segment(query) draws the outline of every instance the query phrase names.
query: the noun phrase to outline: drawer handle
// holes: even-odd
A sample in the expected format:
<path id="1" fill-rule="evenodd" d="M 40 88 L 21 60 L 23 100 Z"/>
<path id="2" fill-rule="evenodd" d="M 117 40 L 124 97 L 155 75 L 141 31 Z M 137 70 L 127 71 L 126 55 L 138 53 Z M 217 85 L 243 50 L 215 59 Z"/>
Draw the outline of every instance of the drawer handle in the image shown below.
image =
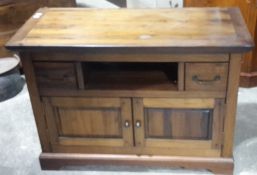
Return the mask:
<path id="1" fill-rule="evenodd" d="M 136 121 L 136 124 L 135 124 L 137 128 L 140 128 L 141 126 L 141 121 Z"/>
<path id="2" fill-rule="evenodd" d="M 217 81 L 219 81 L 221 79 L 220 75 L 216 75 L 212 80 L 206 80 L 198 79 L 200 78 L 196 75 L 192 77 L 192 80 L 196 82 L 197 83 L 201 84 L 205 84 L 208 83 L 206 84 L 211 83 Z"/>
<path id="3" fill-rule="evenodd" d="M 124 124 L 125 129 L 126 128 L 129 128 L 130 126 L 130 122 L 126 120 Z"/>

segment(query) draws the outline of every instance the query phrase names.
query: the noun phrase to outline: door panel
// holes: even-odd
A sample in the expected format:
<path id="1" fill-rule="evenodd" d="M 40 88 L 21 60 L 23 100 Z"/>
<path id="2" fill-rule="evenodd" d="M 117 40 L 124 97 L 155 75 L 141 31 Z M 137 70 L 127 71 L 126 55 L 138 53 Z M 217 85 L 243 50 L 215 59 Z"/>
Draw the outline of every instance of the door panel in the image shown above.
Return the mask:
<path id="1" fill-rule="evenodd" d="M 82 137 L 89 137 L 110 138 L 121 138 L 122 136 L 121 128 L 122 128 L 121 124 L 120 111 L 117 109 L 82 109 L 78 111 L 79 110 L 69 109 L 59 109 L 58 111 L 58 115 L 60 130 L 59 129 L 60 136 L 73 137 L 77 137 L 75 136 Z"/>
<path id="2" fill-rule="evenodd" d="M 87 146 L 112 146 L 116 147 L 133 146 L 133 137 L 132 139 L 133 132 L 130 124 L 132 120 L 131 107 L 131 100 L 126 98 L 118 99 L 120 98 L 75 98 L 53 97 L 43 99 L 46 111 L 47 121 L 51 134 L 51 144 L 58 145 L 65 145 L 72 146 L 76 145 Z"/>
<path id="3" fill-rule="evenodd" d="M 134 121 L 135 141 L 136 147 L 140 147 L 143 151 L 151 149 L 164 148 L 168 149 L 167 154 L 178 155 L 190 156 L 191 154 L 189 150 L 193 151 L 200 150 L 203 152 L 198 152 L 200 156 L 220 156 L 221 145 L 222 143 L 223 115 L 222 108 L 224 104 L 224 100 L 220 99 L 193 99 L 151 98 L 134 98 L 133 101 Z M 180 150 L 174 154 L 175 149 Z"/>
<path id="4" fill-rule="evenodd" d="M 144 112 L 145 128 L 145 137 L 148 138 L 179 139 L 202 140 L 208 140 L 211 136 L 211 131 L 210 127 L 212 119 L 212 110 L 190 110 L 192 109 L 185 110 L 167 109 L 163 109 L 145 108 Z"/>

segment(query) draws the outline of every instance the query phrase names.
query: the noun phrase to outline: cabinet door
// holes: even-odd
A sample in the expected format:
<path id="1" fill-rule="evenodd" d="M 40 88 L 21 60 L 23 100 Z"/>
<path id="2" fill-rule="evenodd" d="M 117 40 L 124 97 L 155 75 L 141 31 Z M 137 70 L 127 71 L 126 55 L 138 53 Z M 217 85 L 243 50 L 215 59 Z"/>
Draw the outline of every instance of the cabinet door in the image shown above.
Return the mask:
<path id="1" fill-rule="evenodd" d="M 223 100 L 207 99 L 177 99 L 155 98 L 138 98 L 133 100 L 134 116 L 135 143 L 136 147 L 141 147 L 144 153 L 158 154 L 166 150 L 166 154 L 189 156 L 220 156 L 221 141 L 222 135 L 223 111 L 222 113 Z"/>
<path id="2" fill-rule="evenodd" d="M 76 146 L 99 146 L 122 147 L 131 146 L 133 143 L 131 121 L 132 121 L 131 106 L 131 100 L 126 98 L 78 98 L 50 97 L 43 99 L 45 107 L 47 122 L 49 127 L 51 144 L 53 145 Z"/>

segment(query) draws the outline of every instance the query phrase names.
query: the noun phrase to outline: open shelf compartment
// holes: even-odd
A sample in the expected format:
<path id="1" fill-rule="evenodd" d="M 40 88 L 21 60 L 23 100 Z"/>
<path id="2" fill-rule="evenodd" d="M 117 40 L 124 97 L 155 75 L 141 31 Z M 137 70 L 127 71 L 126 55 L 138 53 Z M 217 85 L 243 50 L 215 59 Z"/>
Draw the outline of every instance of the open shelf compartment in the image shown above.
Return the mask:
<path id="1" fill-rule="evenodd" d="M 87 90 L 165 90 L 178 91 L 177 81 L 178 83 L 178 63 L 129 63 L 111 62 L 113 63 L 105 62 L 81 62 L 83 72 L 84 82 L 84 88 Z"/>

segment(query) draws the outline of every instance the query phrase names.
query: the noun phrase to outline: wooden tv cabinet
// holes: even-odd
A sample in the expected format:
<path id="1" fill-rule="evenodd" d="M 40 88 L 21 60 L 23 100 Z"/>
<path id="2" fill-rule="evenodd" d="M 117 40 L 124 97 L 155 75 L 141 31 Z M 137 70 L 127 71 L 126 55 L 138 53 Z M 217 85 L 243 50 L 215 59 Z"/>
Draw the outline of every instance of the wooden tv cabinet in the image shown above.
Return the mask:
<path id="1" fill-rule="evenodd" d="M 109 164 L 122 165 L 140 165 L 207 169 L 216 173 L 231 174 L 233 169 L 233 159 L 232 154 L 241 54 L 250 51 L 253 47 L 253 42 L 238 9 L 234 8 L 201 8 L 150 10 L 120 9 L 106 10 L 100 9 L 44 8 L 37 11 L 6 45 L 8 49 L 19 52 L 25 73 L 39 135 L 42 147 L 40 158 L 42 169 L 58 169 L 67 165 Z"/>

